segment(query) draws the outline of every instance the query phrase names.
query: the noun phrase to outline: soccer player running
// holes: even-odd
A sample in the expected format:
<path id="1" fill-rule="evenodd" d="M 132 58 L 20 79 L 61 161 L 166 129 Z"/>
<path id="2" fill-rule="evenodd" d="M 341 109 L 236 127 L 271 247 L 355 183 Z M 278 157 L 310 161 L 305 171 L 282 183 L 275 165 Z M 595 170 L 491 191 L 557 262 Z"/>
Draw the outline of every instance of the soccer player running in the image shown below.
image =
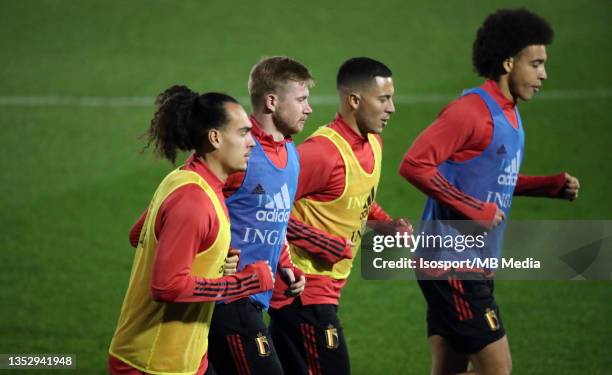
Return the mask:
<path id="1" fill-rule="evenodd" d="M 314 83 L 313 77 L 305 66 L 290 57 L 277 56 L 263 59 L 251 69 L 248 85 L 253 111 L 250 117 L 255 144 L 247 165 L 246 172 L 235 173 L 229 177 L 223 189 L 230 216 L 232 239 L 232 254 L 239 254 L 238 271 L 257 261 L 268 261 L 274 272 L 278 272 L 287 281 L 288 287 L 284 292 L 290 295 L 297 295 L 303 290 L 305 282 L 304 274 L 292 266 L 285 244 L 286 230 L 298 183 L 299 167 L 298 153 L 290 136 L 302 131 L 306 120 L 312 110 L 308 103 L 309 89 Z M 213 315 L 209 338 L 210 344 L 209 357 L 215 371 L 221 374 L 282 374 L 283 370 L 262 315 L 262 310 L 267 310 L 272 294 L 271 290 L 240 299 L 234 298 L 218 304 Z"/>
<path id="2" fill-rule="evenodd" d="M 208 369 L 207 340 L 210 322 L 215 302 L 232 297 L 240 297 L 273 289 L 273 275 L 266 261 L 255 262 L 234 275 L 221 276 L 230 243 L 229 217 L 222 193 L 223 184 L 229 174 L 246 168 L 248 158 L 254 144 L 250 131 L 252 126 L 244 110 L 233 97 L 219 93 L 198 94 L 183 86 L 172 86 L 157 97 L 157 109 L 148 132 L 149 144 L 153 142 L 157 153 L 174 164 L 178 150 L 193 152 L 184 165 L 167 175 L 157 189 L 147 209 L 132 228 L 130 239 L 136 250 L 129 283 L 114 336 L 109 349 L 109 369 L 112 374 L 204 374 Z"/>
<path id="3" fill-rule="evenodd" d="M 517 107 L 518 99 L 528 101 L 540 90 L 547 77 L 545 65 L 547 59 L 546 46 L 552 42 L 553 31 L 545 20 L 525 9 L 500 10 L 488 16 L 478 31 L 473 47 L 473 64 L 479 75 L 487 79 L 480 87 L 465 91 L 461 97 L 447 106 L 433 123 L 420 134 L 406 154 L 400 168 L 400 174 L 429 196 L 421 220 L 427 234 L 454 235 L 459 233 L 448 220 L 471 220 L 489 231 L 484 248 L 486 253 L 499 258 L 505 221 L 508 216 L 513 195 L 544 196 L 574 200 L 578 197 L 579 181 L 567 173 L 550 176 L 526 176 L 518 173 L 524 154 L 524 130 Z M 439 270 L 421 270 L 418 283 L 428 304 L 427 319 L 429 341 L 432 354 L 432 375 L 464 373 L 470 361 L 477 374 L 509 374 L 511 370 L 511 357 L 508 342 L 493 292 L 492 269 L 461 269 L 445 271 Z M 424 259 L 433 254 L 432 249 L 418 248 L 416 255 Z M 443 257 L 459 256 L 451 248 Z"/>
<path id="4" fill-rule="evenodd" d="M 332 123 L 320 128 L 298 147 L 300 162 L 299 186 L 287 233 L 293 263 L 307 274 L 305 291 L 297 299 L 285 294 L 286 284 L 277 276 L 270 312 L 270 331 L 286 374 L 349 374 L 350 370 L 348 351 L 342 328 L 337 315 L 339 297 L 349 275 L 354 257 L 358 250 L 367 219 L 390 222 L 389 226 L 408 227 L 408 222 L 402 219 L 394 221 L 376 204 L 375 197 L 381 170 L 382 141 L 379 136 L 395 109 L 392 98 L 394 90 L 391 70 L 381 62 L 369 58 L 361 57 L 347 60 L 340 68 L 337 77 L 337 89 L 340 102 L 338 114 Z"/>

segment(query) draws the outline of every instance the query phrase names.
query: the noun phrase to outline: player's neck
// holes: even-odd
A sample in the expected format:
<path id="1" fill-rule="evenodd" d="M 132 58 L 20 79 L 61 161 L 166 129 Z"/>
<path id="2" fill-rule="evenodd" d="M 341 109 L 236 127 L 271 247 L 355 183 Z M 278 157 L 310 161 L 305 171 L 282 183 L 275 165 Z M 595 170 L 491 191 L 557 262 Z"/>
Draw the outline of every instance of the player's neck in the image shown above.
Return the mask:
<path id="1" fill-rule="evenodd" d="M 340 108 L 338 112 L 343 121 L 344 121 L 352 131 L 362 138 L 367 138 L 367 133 L 363 134 L 360 130 L 357 124 L 355 117 L 352 112 L 347 111 Z"/>
<path id="2" fill-rule="evenodd" d="M 516 103 L 516 99 L 512 94 L 510 89 L 509 80 L 509 76 L 510 75 L 507 74 L 500 76 L 498 80 L 495 82 L 499 85 L 500 90 L 505 97 L 515 103 Z"/>
<path id="3" fill-rule="evenodd" d="M 275 141 L 282 141 L 286 136 L 278 129 L 273 120 L 271 113 L 264 113 L 260 111 L 253 111 L 252 115 L 255 119 L 261 130 L 266 133 L 272 136 Z"/>
<path id="4" fill-rule="evenodd" d="M 213 151 L 213 152 L 203 154 L 198 156 L 207 166 L 214 175 L 225 184 L 226 179 L 227 181 L 228 176 L 231 172 L 226 170 L 223 164 L 218 157 L 217 152 Z"/>

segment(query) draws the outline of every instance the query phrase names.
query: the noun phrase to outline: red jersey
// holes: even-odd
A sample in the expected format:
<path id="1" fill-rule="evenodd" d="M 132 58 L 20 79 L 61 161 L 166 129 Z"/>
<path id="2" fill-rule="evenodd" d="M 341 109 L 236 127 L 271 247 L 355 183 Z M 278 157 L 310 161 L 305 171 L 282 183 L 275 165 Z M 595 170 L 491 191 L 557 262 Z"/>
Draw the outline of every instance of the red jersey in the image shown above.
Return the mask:
<path id="1" fill-rule="evenodd" d="M 345 186 L 345 166 L 341 154 L 330 140 L 324 137 L 311 137 L 297 147 L 300 160 L 300 172 L 296 200 L 306 198 L 317 201 L 331 201 L 341 196 Z M 352 256 L 352 252 L 346 238 L 335 236 L 314 227 L 305 224 L 292 215 L 289 222 L 287 237 L 288 241 L 330 263 L 335 263 L 342 259 Z M 306 275 L 306 288 L 300 297 L 303 304 L 337 304 L 343 287 L 346 283 L 346 279 L 337 280 L 326 276 L 314 275 Z M 337 132 L 347 141 L 360 164 L 366 173 L 371 173 L 374 168 L 374 160 L 372 147 L 366 138 L 351 129 L 338 114 L 329 126 Z M 292 302 L 292 298 L 285 296 L 282 292 L 286 286 L 277 276 L 274 293 L 271 303 L 272 308 L 279 308 Z M 371 207 L 368 220 L 390 221 L 391 217 L 374 201 Z M 382 144 L 380 137 L 376 136 L 377 140 Z"/>
<path id="2" fill-rule="evenodd" d="M 253 126 L 251 130 L 251 133 L 254 139 L 258 141 L 267 156 L 273 164 L 279 168 L 285 168 L 287 161 L 287 153 L 285 145 L 289 142 L 294 142 L 289 136 L 280 141 L 276 141 L 273 136 L 262 130 L 260 125 L 252 114 L 249 118 Z M 223 193 L 226 199 L 241 187 L 246 172 L 237 172 L 230 175 L 223 186 Z"/>
<path id="3" fill-rule="evenodd" d="M 466 95 L 452 102 L 441 111 L 437 119 L 419 135 L 405 155 L 399 169 L 400 174 L 427 195 L 450 207 L 470 220 L 492 221 L 496 212 L 496 203 L 485 203 L 465 194 L 449 183 L 438 171 L 437 166 L 448 160 L 461 162 L 471 159 L 481 154 L 490 143 L 493 133 L 493 121 L 485 102 L 476 95 Z M 543 196 L 555 197 L 559 195 L 565 183 L 564 173 L 551 176 L 533 176 L 519 175 L 514 195 Z M 515 112 L 515 103 L 504 96 L 496 82 L 488 79 L 481 87 L 494 98 L 512 125 L 518 129 L 518 124 Z"/>
<path id="4" fill-rule="evenodd" d="M 187 184 L 177 189 L 168 196 L 160 206 L 155 223 L 155 234 L 158 240 L 151 276 L 151 293 L 154 300 L 166 302 L 208 302 L 221 300 L 233 297 L 243 297 L 255 293 L 270 289 L 273 284 L 266 264 L 255 264 L 234 275 L 211 279 L 191 276 L 191 266 L 196 255 L 211 247 L 218 235 L 220 223 L 212 201 L 200 187 L 194 184 Z M 223 182 L 215 176 L 202 159 L 192 154 L 181 169 L 197 172 L 214 191 L 227 217 L 229 217 L 222 193 Z M 109 356 L 109 369 L 115 374 L 134 374 L 139 372 L 113 356 Z M 137 247 L 140 235 L 147 214 L 146 210 L 133 226 L 129 236 L 132 246 Z M 207 355 L 202 360 L 198 373 L 204 373 L 207 368 Z"/>
<path id="5" fill-rule="evenodd" d="M 190 276 L 191 264 L 197 254 L 210 247 L 216 238 L 219 230 L 219 222 L 212 202 L 199 186 L 188 184 L 177 189 L 163 202 L 156 217 L 155 230 L 158 243 L 153 268 L 151 284 L 151 292 L 154 299 L 167 302 L 205 302 L 219 300 L 219 294 L 228 294 L 232 296 L 251 295 L 254 289 L 266 290 L 269 286 L 267 277 L 261 277 L 269 272 L 265 266 L 259 265 L 254 269 L 243 271 L 235 275 L 209 281 L 205 279 L 199 280 Z M 222 191 L 223 182 L 216 177 L 204 162 L 193 154 L 186 161 L 183 169 L 197 172 L 215 192 L 220 202 L 224 202 Z M 146 210 L 133 226 L 130 232 L 130 243 L 136 248 L 147 212 Z M 211 297 L 198 296 L 194 297 L 196 290 L 201 294 L 211 293 Z M 256 271 L 255 277 L 258 281 L 254 284 L 251 278 L 253 271 Z M 227 216 L 227 206 L 222 204 Z M 245 283 L 246 278 L 250 281 Z"/>

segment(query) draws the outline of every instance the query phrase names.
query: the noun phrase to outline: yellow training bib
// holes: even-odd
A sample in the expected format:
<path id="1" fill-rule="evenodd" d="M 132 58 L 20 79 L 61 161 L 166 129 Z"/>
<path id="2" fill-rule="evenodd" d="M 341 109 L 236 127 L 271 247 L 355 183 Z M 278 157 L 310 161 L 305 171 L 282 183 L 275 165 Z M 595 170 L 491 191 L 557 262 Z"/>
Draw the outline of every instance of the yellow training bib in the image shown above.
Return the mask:
<path id="1" fill-rule="evenodd" d="M 155 231 L 156 218 L 160 207 L 166 198 L 178 188 L 187 184 L 195 184 L 201 187 L 213 203 L 220 225 L 217 237 L 210 247 L 196 256 L 192 266 L 191 275 L 208 278 L 221 278 L 223 264 L 229 247 L 231 234 L 228 220 L 221 204 L 212 188 L 195 172 L 177 169 L 169 174 L 160 184 L 151 201 L 143 227 L 133 263 L 129 284 L 124 300 L 116 331 L 113 337 L 109 351 L 110 354 L 140 371 L 153 374 L 194 374 L 198 369 L 202 358 L 207 351 L 209 327 L 215 303 L 171 303 L 157 302 L 152 299 L 150 288 L 152 266 L 157 246 Z"/>
<path id="2" fill-rule="evenodd" d="M 328 138 L 335 146 L 341 154 L 345 167 L 345 185 L 343 193 L 333 201 L 321 202 L 303 198 L 295 202 L 292 213 L 306 224 L 325 231 L 331 234 L 349 239 L 354 242 L 353 259 L 345 259 L 333 265 L 322 263 L 313 257 L 305 250 L 293 245 L 289 247 L 293 263 L 307 274 L 324 275 L 337 279 L 344 279 L 348 277 L 359 248 L 371 206 L 374 201 L 381 171 L 382 150 L 378 141 L 374 135 L 368 133 L 368 140 L 372 147 L 375 163 L 372 173 L 366 173 L 357 160 L 350 146 L 342 136 L 329 127 L 321 127 L 310 137 L 321 136 Z"/>

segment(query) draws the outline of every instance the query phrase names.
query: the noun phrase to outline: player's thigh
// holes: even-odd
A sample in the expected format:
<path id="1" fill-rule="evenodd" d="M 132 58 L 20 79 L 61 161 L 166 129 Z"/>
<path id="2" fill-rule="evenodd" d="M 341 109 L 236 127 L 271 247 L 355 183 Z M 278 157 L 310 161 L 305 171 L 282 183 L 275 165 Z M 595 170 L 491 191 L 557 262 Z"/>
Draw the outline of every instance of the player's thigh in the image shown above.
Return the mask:
<path id="1" fill-rule="evenodd" d="M 350 365 L 348 349 L 343 328 L 337 314 L 338 306 L 329 304 L 312 305 L 315 322 L 311 327 L 305 325 L 303 334 L 305 342 L 314 339 L 316 350 L 314 364 L 316 365 L 320 364 L 322 374 L 332 374 L 337 375 L 350 374 Z"/>
<path id="2" fill-rule="evenodd" d="M 279 358 L 280 358 L 286 373 L 305 375 L 312 374 L 318 374 L 325 375 L 330 374 L 339 375 L 350 374 L 348 352 L 346 348 L 346 343 L 342 331 L 337 331 L 337 327 L 322 327 L 310 322 L 302 322 L 300 325 L 300 332 L 294 336 L 296 340 L 292 341 L 293 346 L 289 345 L 283 347 L 279 352 Z"/>
<path id="3" fill-rule="evenodd" d="M 283 373 L 282 367 L 272 340 L 267 329 L 264 329 L 256 332 L 251 332 L 241 336 L 241 338 L 244 344 L 244 350 L 246 357 L 246 362 L 243 367 L 249 369 L 246 373 L 273 375 L 282 375 Z"/>
<path id="4" fill-rule="evenodd" d="M 294 304 L 278 309 L 269 308 L 268 313 L 270 317 L 269 331 L 275 346 L 280 349 L 287 347 L 302 347 L 302 342 L 300 338 L 301 334 L 300 328 L 302 323 L 307 322 Z"/>
<path id="5" fill-rule="evenodd" d="M 278 352 L 287 374 L 287 366 L 292 366 L 294 374 L 309 374 L 314 373 L 324 375 L 328 374 L 341 375 L 350 373 L 349 355 L 343 330 L 337 315 L 338 306 L 329 304 L 313 305 L 302 305 L 298 302 L 279 310 L 271 310 L 271 333 L 276 346 L 284 345 Z"/>
<path id="6" fill-rule="evenodd" d="M 470 360 L 474 365 L 478 373 L 482 375 L 510 375 L 512 368 L 512 361 L 507 336 L 504 335 L 502 338 L 489 344 L 480 351 L 478 353 L 470 355 Z"/>
<path id="7" fill-rule="evenodd" d="M 279 309 L 269 309 L 270 320 L 269 331 L 271 336 L 279 359 L 282 365 L 285 374 L 308 375 L 310 370 L 300 327 L 305 321 L 302 315 L 297 309 L 296 303 Z"/>
<path id="8" fill-rule="evenodd" d="M 466 354 L 456 352 L 451 346 L 445 338 L 439 335 L 433 335 L 428 338 L 432 355 L 431 375 L 447 375 L 460 373 L 466 371 L 469 362 L 468 357 Z"/>
<path id="9" fill-rule="evenodd" d="M 209 337 L 209 358 L 215 369 L 220 374 L 239 374 L 251 372 L 255 374 L 282 374 L 282 369 L 269 333 L 262 316 L 261 309 L 247 299 L 216 307 Z"/>

